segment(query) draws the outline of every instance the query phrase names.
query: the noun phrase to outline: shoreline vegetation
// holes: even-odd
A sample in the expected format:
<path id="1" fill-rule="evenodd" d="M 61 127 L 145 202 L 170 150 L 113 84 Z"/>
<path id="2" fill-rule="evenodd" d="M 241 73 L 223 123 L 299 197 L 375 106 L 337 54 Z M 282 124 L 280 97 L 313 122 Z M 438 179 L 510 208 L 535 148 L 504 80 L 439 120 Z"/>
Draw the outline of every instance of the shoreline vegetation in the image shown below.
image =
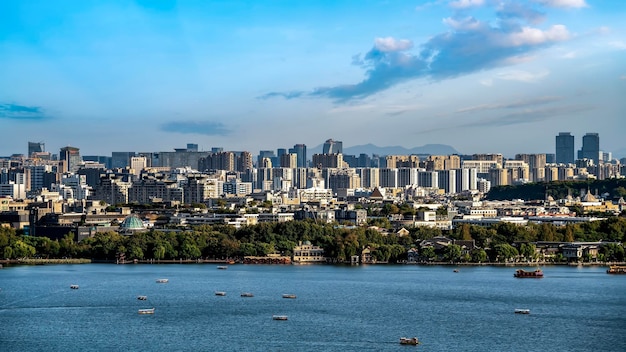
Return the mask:
<path id="1" fill-rule="evenodd" d="M 267 222 L 239 227 L 221 224 L 152 229 L 126 234 L 110 231 L 97 232 L 80 240 L 72 233 L 56 240 L 41 236 L 30 236 L 11 228 L 0 228 L 0 258 L 25 264 L 74 263 L 87 262 L 112 263 L 221 263 L 233 261 L 240 263 L 263 263 L 265 258 L 294 258 L 303 244 L 321 252 L 329 264 L 411 263 L 430 265 L 520 265 L 530 266 L 566 263 L 601 265 L 625 261 L 626 218 L 613 217 L 605 220 L 559 226 L 547 224 L 530 224 L 522 226 L 504 222 L 487 227 L 464 224 L 450 230 L 426 227 L 409 227 L 396 230 L 385 217 L 381 223 L 371 223 L 367 226 L 354 227 L 333 223 L 317 223 L 311 220 L 282 222 Z"/>
<path id="2" fill-rule="evenodd" d="M 125 261 L 105 260 L 96 260 L 84 258 L 47 259 L 45 258 L 26 258 L 22 259 L 0 259 L 0 264 L 7 265 L 41 265 L 64 264 L 115 264 L 119 265 L 138 264 L 228 264 L 237 265 L 243 264 L 240 260 L 233 264 L 228 260 L 198 259 L 158 260 L 129 260 Z M 546 261 L 544 262 L 511 262 L 507 263 L 493 262 L 476 263 L 466 262 L 453 263 L 449 262 L 422 262 L 400 263 L 362 263 L 356 265 L 407 265 L 430 266 L 456 266 L 460 267 L 483 266 L 524 267 L 549 266 L 583 266 L 587 267 L 619 265 L 626 265 L 626 262 L 554 262 Z M 263 264 L 266 265 L 352 265 L 349 263 L 317 263 L 295 264 Z M 251 265 L 260 265 L 258 264 L 248 264 Z"/>

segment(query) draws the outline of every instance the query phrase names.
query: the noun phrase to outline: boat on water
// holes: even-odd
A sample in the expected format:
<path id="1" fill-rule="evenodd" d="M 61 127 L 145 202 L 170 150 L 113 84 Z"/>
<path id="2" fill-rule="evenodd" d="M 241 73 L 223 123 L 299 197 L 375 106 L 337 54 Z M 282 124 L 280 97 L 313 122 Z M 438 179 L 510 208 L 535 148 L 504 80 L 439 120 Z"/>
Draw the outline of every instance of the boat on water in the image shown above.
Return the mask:
<path id="1" fill-rule="evenodd" d="M 162 278 L 161 279 L 157 279 L 156 282 L 159 283 L 168 283 L 169 281 L 168 279 Z"/>
<path id="2" fill-rule="evenodd" d="M 141 300 L 147 300 L 147 296 L 143 295 L 141 295 L 136 297 L 138 298 L 136 299 Z"/>
<path id="3" fill-rule="evenodd" d="M 253 297 L 255 296 L 251 293 L 247 292 L 243 293 L 242 292 L 241 297 Z"/>
<path id="4" fill-rule="evenodd" d="M 73 284 L 69 286 L 71 287 L 69 288 L 74 289 L 79 289 L 79 285 Z"/>
<path id="5" fill-rule="evenodd" d="M 515 309 L 514 312 L 516 314 L 530 314 L 530 310 L 528 309 Z"/>
<path id="6" fill-rule="evenodd" d="M 514 274 L 514 277 L 519 278 L 542 278 L 544 274 L 542 270 L 541 269 L 537 269 L 533 271 L 526 271 L 522 269 L 518 269 Z"/>
<path id="7" fill-rule="evenodd" d="M 138 310 L 138 314 L 154 314 L 155 310 L 155 308 L 150 308 L 148 309 L 140 309 Z"/>
<path id="8" fill-rule="evenodd" d="M 453 272 L 458 273 L 459 271 L 459 269 L 454 269 Z"/>
<path id="9" fill-rule="evenodd" d="M 626 274 L 626 266 L 615 265 L 611 265 L 607 271 L 608 274 Z"/>
<path id="10" fill-rule="evenodd" d="M 288 320 L 288 316 L 284 315 L 273 315 L 272 318 L 274 320 L 280 320 L 285 321 L 283 320 Z"/>
<path id="11" fill-rule="evenodd" d="M 417 337 L 408 338 L 404 337 L 401 337 L 400 340 L 400 344 L 405 345 L 416 345 L 420 344 L 420 343 Z"/>
<path id="12" fill-rule="evenodd" d="M 228 266 L 217 266 L 217 269 L 223 270 L 228 269 Z"/>
<path id="13" fill-rule="evenodd" d="M 226 292 L 222 291 L 216 291 L 215 294 L 217 296 L 225 296 L 226 294 Z"/>
<path id="14" fill-rule="evenodd" d="M 294 294 L 283 294 L 282 297 L 284 298 L 291 299 L 295 299 L 297 296 Z"/>

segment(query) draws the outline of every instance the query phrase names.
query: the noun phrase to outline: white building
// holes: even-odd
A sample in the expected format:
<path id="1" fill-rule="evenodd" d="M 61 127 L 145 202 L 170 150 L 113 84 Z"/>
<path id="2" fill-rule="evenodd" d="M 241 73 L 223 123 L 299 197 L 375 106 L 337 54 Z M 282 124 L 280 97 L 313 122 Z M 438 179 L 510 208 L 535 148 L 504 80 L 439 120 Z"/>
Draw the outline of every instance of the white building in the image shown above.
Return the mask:
<path id="1" fill-rule="evenodd" d="M 299 245 L 294 247 L 293 252 L 293 263 L 322 263 L 326 262 L 326 257 L 324 257 L 324 252 L 323 248 L 313 245 L 308 241 L 301 242 L 300 240 Z"/>

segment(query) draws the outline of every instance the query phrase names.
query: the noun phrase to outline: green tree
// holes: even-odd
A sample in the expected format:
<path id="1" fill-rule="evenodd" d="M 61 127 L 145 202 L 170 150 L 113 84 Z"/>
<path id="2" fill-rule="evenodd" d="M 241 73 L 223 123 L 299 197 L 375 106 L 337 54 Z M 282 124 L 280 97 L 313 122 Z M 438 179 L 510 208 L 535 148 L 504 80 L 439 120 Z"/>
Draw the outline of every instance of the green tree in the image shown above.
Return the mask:
<path id="1" fill-rule="evenodd" d="M 534 244 L 530 243 L 522 243 L 520 247 L 520 252 L 519 250 L 520 255 L 521 255 L 528 260 L 533 260 L 537 258 L 536 247 Z"/>
<path id="2" fill-rule="evenodd" d="M 471 252 L 471 260 L 474 262 L 480 263 L 487 262 L 488 258 L 486 251 L 483 249 L 476 249 Z"/>
<path id="3" fill-rule="evenodd" d="M 494 249 L 497 261 L 504 262 L 511 260 L 509 259 L 515 258 L 519 254 L 516 248 L 506 243 L 502 243 L 504 244 L 499 244 L 494 246 Z"/>
<path id="4" fill-rule="evenodd" d="M 459 245 L 453 244 L 449 244 L 444 250 L 444 259 L 447 261 L 456 262 L 460 260 L 461 256 L 461 248 Z"/>
<path id="5" fill-rule="evenodd" d="M 421 257 L 428 261 L 430 261 L 436 258 L 436 255 L 434 247 L 422 247 L 419 252 Z"/>

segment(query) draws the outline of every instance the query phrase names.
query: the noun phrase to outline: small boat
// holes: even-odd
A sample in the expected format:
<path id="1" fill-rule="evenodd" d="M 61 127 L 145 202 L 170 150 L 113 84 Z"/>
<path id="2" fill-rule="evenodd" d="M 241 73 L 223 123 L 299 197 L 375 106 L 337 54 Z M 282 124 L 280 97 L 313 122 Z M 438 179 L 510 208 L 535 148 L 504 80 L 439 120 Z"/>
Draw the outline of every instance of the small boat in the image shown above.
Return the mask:
<path id="1" fill-rule="evenodd" d="M 626 266 L 612 265 L 610 265 L 606 272 L 609 274 L 626 274 Z"/>
<path id="2" fill-rule="evenodd" d="M 543 277 L 543 273 L 541 269 L 537 269 L 534 271 L 526 271 L 522 269 L 518 269 L 514 274 L 514 277 L 519 278 L 541 278 Z"/>
<path id="3" fill-rule="evenodd" d="M 156 282 L 159 283 L 168 283 L 169 281 L 168 279 L 164 278 L 160 279 L 157 279 Z"/>
<path id="4" fill-rule="evenodd" d="M 230 265 L 235 264 L 235 261 L 234 260 L 230 260 L 228 263 L 228 264 L 232 264 Z"/>
<path id="5" fill-rule="evenodd" d="M 222 291 L 216 291 L 215 294 L 217 296 L 225 296 L 226 294 L 226 292 Z"/>
<path id="6" fill-rule="evenodd" d="M 217 266 L 217 269 L 223 270 L 228 269 L 228 266 Z"/>
<path id="7" fill-rule="evenodd" d="M 410 338 L 402 337 L 400 339 L 400 344 L 405 345 L 416 345 L 420 344 L 420 343 L 417 337 Z"/>
<path id="8" fill-rule="evenodd" d="M 143 295 L 141 295 L 136 297 L 138 298 L 136 299 L 141 300 L 147 300 L 147 296 Z"/>
<path id="9" fill-rule="evenodd" d="M 151 308 L 149 309 L 139 309 L 138 312 L 140 314 L 154 314 L 155 310 L 155 308 Z"/>
<path id="10" fill-rule="evenodd" d="M 253 297 L 255 296 L 251 293 L 247 292 L 243 293 L 242 292 L 241 297 Z"/>
<path id="11" fill-rule="evenodd" d="M 528 309 L 515 309 L 514 312 L 516 314 L 530 314 L 530 310 Z"/>
<path id="12" fill-rule="evenodd" d="M 292 299 L 296 299 L 296 295 L 294 294 L 284 294 L 283 293 L 282 298 Z"/>
<path id="13" fill-rule="evenodd" d="M 79 285 L 73 284 L 69 286 L 71 287 L 69 288 L 74 289 L 79 289 Z"/>
<path id="14" fill-rule="evenodd" d="M 458 273 L 459 271 L 459 269 L 454 269 L 453 272 Z"/>
<path id="15" fill-rule="evenodd" d="M 288 317 L 285 315 L 273 315 L 272 318 L 274 320 L 288 320 Z"/>

